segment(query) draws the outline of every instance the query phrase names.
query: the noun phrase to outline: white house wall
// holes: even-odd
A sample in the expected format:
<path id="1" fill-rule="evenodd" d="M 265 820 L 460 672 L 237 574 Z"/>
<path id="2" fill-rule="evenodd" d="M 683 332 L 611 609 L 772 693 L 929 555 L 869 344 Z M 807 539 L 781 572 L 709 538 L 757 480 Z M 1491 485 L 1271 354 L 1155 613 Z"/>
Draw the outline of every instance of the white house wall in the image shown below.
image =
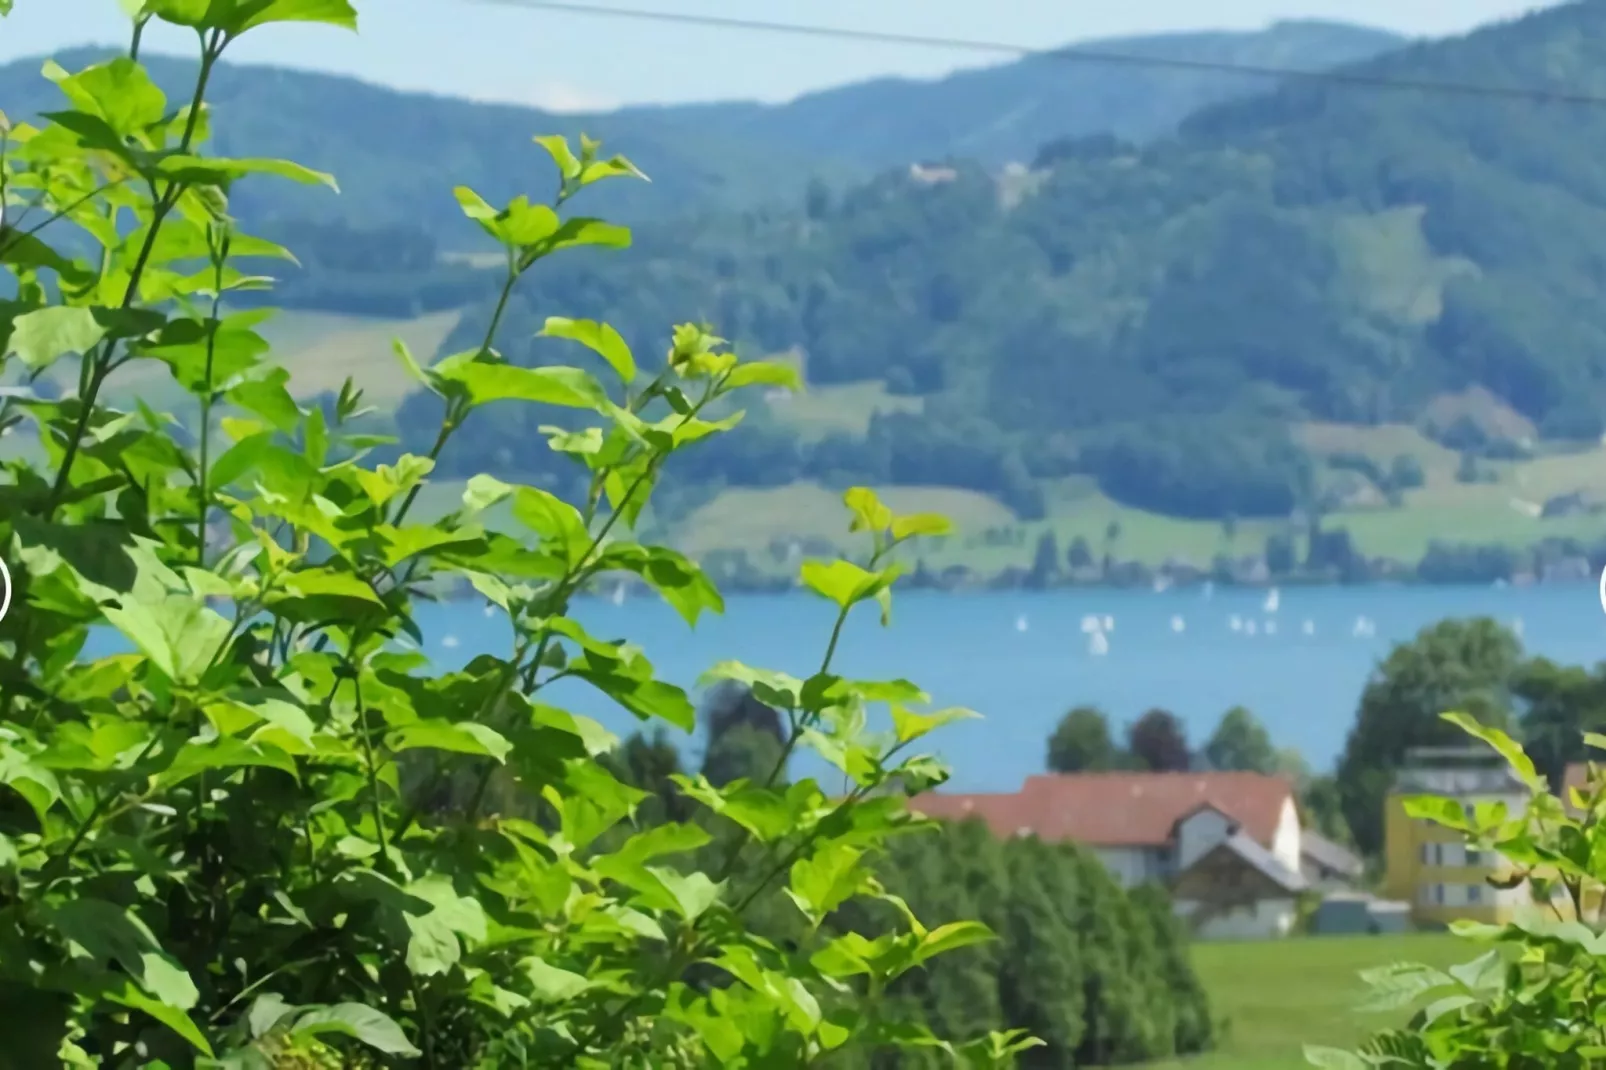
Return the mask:
<path id="1" fill-rule="evenodd" d="M 1123 887 L 1132 887 L 1151 881 L 1160 880 L 1163 875 L 1161 866 L 1163 855 L 1159 849 L 1143 847 L 1095 847 L 1094 852 Z"/>
<path id="2" fill-rule="evenodd" d="M 1292 796 L 1284 799 L 1277 824 L 1269 850 L 1290 872 L 1299 873 L 1302 867 L 1301 828 L 1298 812 Z"/>
<path id="3" fill-rule="evenodd" d="M 1228 837 L 1231 827 L 1231 820 L 1217 810 L 1206 808 L 1195 811 L 1177 825 L 1177 867 L 1179 871 L 1187 868 L 1195 861 Z"/>

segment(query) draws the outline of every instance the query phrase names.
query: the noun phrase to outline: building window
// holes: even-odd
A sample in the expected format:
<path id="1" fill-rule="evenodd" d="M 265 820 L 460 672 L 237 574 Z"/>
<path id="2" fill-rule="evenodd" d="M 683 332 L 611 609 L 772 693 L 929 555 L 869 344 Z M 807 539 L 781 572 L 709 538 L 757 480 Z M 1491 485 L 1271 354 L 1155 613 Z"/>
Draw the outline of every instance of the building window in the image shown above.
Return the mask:
<path id="1" fill-rule="evenodd" d="M 1445 885 L 1441 884 L 1437 884 L 1433 886 L 1434 898 L 1434 902 L 1438 905 L 1444 905 L 1445 901 Z"/>
<path id="2" fill-rule="evenodd" d="M 1465 851 L 1465 864 L 1470 867 L 1475 867 L 1483 865 L 1483 852 L 1477 848 L 1473 847 L 1468 847 Z"/>
<path id="3" fill-rule="evenodd" d="M 1423 843 L 1420 851 L 1422 864 L 1427 865 L 1431 865 L 1431 854 L 1432 844 Z"/>
<path id="4" fill-rule="evenodd" d="M 1468 904 L 1480 904 L 1483 900 L 1483 885 L 1474 883 L 1467 886 L 1466 891 L 1466 900 Z"/>

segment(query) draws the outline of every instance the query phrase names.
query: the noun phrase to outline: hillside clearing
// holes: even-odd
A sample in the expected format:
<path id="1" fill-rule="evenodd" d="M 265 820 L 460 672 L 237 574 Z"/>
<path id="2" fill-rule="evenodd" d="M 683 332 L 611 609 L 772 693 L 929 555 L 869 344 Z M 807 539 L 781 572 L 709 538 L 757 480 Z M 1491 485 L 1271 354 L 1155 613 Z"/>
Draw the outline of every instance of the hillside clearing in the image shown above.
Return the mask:
<path id="1" fill-rule="evenodd" d="M 883 382 L 875 381 L 812 387 L 801 393 L 779 397 L 769 403 L 770 410 L 778 420 L 794 428 L 805 440 L 816 441 L 833 433 L 863 435 L 868 429 L 872 417 L 878 413 L 919 413 L 924 405 L 924 398 L 889 394 Z"/>
<path id="2" fill-rule="evenodd" d="M 419 385 L 402 373 L 392 346 L 399 337 L 422 364 L 429 364 L 462 316 L 460 311 L 434 313 L 412 318 L 379 318 L 306 311 L 283 311 L 271 317 L 258 330 L 272 348 L 268 359 L 291 370 L 291 387 L 301 399 L 339 390 L 348 376 L 364 389 L 369 403 L 392 409 Z M 188 398 L 160 363 L 146 360 L 130 364 L 109 378 L 106 390 L 117 405 L 138 398 L 158 409 L 170 409 Z M 75 386 L 76 369 L 61 368 L 54 377 L 65 390 Z"/>
<path id="3" fill-rule="evenodd" d="M 695 556 L 722 549 L 742 549 L 757 554 L 781 539 L 822 540 L 846 547 L 848 515 L 842 504 L 842 493 L 813 483 L 797 483 L 783 487 L 759 489 L 730 489 L 696 510 L 676 527 L 674 540 L 682 551 Z M 962 532 L 1014 524 L 1014 514 L 995 500 L 979 493 L 949 487 L 891 487 L 877 489 L 888 506 L 899 513 L 936 512 L 949 517 Z"/>

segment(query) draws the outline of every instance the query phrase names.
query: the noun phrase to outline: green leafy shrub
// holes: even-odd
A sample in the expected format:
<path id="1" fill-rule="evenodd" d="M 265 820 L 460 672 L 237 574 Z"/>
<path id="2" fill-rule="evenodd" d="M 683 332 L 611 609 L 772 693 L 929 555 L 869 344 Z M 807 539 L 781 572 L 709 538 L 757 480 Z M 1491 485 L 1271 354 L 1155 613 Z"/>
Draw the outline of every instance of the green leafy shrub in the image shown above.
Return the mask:
<path id="1" fill-rule="evenodd" d="M 869 600 L 887 609 L 902 543 L 948 530 L 939 517 L 895 517 L 866 490 L 847 494 L 855 525 L 874 545 L 869 563 L 807 562 L 801 580 L 839 611 L 818 671 L 806 680 L 726 662 L 713 675 L 743 682 L 786 719 L 785 756 L 809 747 L 843 772 L 849 787 L 832 799 L 814 782 L 679 780 L 683 798 L 737 827 L 716 867 L 695 868 L 711 838 L 699 822 L 632 823 L 645 794 L 615 777 L 614 739 L 597 724 L 541 701 L 555 679 L 585 681 L 642 719 L 690 729 L 694 707 L 632 644 L 594 636 L 568 613 L 573 600 L 604 574 L 635 574 L 691 622 L 723 606 L 714 584 L 678 552 L 630 540 L 655 483 L 674 453 L 739 421 L 702 414 L 742 387 L 791 385 L 786 367 L 741 361 L 701 327 L 678 326 L 663 366 L 645 369 L 608 325 L 552 317 L 543 330 L 600 358 L 594 368 L 510 365 L 498 352 L 496 317 L 480 345 L 424 366 L 398 345 L 399 368 L 441 399 L 444 416 L 431 451 L 373 465 L 361 391 L 349 382 L 330 408 L 300 405 L 257 330 L 265 311 L 231 311 L 231 297 L 268 286 L 248 265 L 290 253 L 237 230 L 227 210 L 236 183 L 266 177 L 333 186 L 333 180 L 284 161 L 206 157 L 208 76 L 234 40 L 272 22 L 357 23 L 348 0 L 148 0 L 137 4 L 134 54 L 73 72 L 47 67 L 67 103 L 41 126 L 3 121 L 0 344 L 13 383 L 76 360 L 78 390 L 55 401 L 18 391 L 0 399 L 0 427 L 35 431 L 42 459 L 10 458 L 0 485 L 0 542 L 16 582 L 11 611 L 0 625 L 0 947 L 0 1005 L 6 1066 L 802 1066 L 848 1048 L 921 1047 L 996 1066 L 1034 1042 L 1017 1033 L 981 1035 L 955 1047 L 898 1018 L 878 998 L 892 981 L 937 956 L 990 938 L 975 921 L 928 928 L 871 877 L 870 861 L 894 832 L 915 826 L 899 795 L 941 783 L 946 770 L 906 749 L 959 712 L 917 713 L 929 700 L 914 684 L 843 679 L 832 664 L 848 613 Z M 441 448 L 483 407 L 531 404 L 587 414 L 544 442 L 583 474 L 584 502 L 482 476 L 469 481 L 459 507 L 432 524 L 411 519 Z M 627 245 L 626 229 L 560 211 L 590 184 L 639 174 L 586 139 L 539 138 L 561 176 L 553 205 L 518 197 L 499 208 L 460 188 L 457 203 L 506 253 L 499 308 L 528 273 L 564 249 Z M 469 584 L 504 614 L 508 651 L 440 672 L 422 655 L 415 605 L 441 581 Z M 202 55 L 192 100 L 171 104 L 134 58 L 150 18 L 194 29 Z M 99 402 L 108 379 L 128 364 L 162 365 L 194 399 L 194 412 L 116 411 Z M 743 925 L 746 906 L 779 885 L 794 908 L 800 938 L 780 946 Z M 821 928 L 828 914 L 864 897 L 895 907 L 902 923 L 872 940 Z M 490 507 L 508 507 L 521 536 L 488 529 Z M 871 732 L 867 710 L 890 704 L 893 731 Z"/>
<path id="2" fill-rule="evenodd" d="M 1488 883 L 1505 888 L 1528 887 L 1533 903 L 1504 925 L 1459 921 L 1451 926 L 1459 936 L 1489 948 L 1473 960 L 1447 970 L 1412 964 L 1393 965 L 1364 974 L 1374 993 L 1369 1010 L 1417 1008 L 1406 1028 L 1380 1031 L 1357 1052 L 1308 1047 L 1309 1063 L 1332 1070 L 1392 1067 L 1426 1070 L 1579 1070 L 1601 1066 L 1606 1058 L 1606 928 L 1601 891 L 1606 887 L 1606 779 L 1592 762 L 1587 788 L 1569 787 L 1566 800 L 1550 792 L 1547 780 L 1515 739 L 1460 713 L 1443 717 L 1501 754 L 1531 794 L 1523 812 L 1514 812 L 1498 800 L 1464 804 L 1448 797 L 1426 796 L 1405 800 L 1408 814 L 1463 834 L 1468 842 L 1505 860 Z M 1587 732 L 1585 743 L 1606 750 L 1606 736 Z"/>

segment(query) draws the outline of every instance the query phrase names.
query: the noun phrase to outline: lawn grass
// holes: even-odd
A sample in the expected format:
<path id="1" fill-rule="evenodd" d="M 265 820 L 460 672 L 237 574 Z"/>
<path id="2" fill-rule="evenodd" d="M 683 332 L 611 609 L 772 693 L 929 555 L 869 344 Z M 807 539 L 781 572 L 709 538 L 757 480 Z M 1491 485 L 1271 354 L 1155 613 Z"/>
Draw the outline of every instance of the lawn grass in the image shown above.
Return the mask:
<path id="1" fill-rule="evenodd" d="M 1303 1045 L 1343 1047 L 1357 1044 L 1374 1030 L 1404 1023 L 1410 1011 L 1387 1014 L 1363 1014 L 1356 1011 L 1368 993 L 1357 975 L 1365 970 L 1398 962 L 1418 962 L 1444 967 L 1476 958 L 1479 950 L 1466 941 L 1444 934 L 1407 934 L 1395 936 L 1311 937 L 1272 941 L 1201 943 L 1193 948 L 1194 965 L 1209 994 L 1213 1012 L 1227 1023 L 1217 1051 L 1199 1057 L 1148 1065 L 1147 1070 L 1287 1070 L 1304 1067 Z"/>

